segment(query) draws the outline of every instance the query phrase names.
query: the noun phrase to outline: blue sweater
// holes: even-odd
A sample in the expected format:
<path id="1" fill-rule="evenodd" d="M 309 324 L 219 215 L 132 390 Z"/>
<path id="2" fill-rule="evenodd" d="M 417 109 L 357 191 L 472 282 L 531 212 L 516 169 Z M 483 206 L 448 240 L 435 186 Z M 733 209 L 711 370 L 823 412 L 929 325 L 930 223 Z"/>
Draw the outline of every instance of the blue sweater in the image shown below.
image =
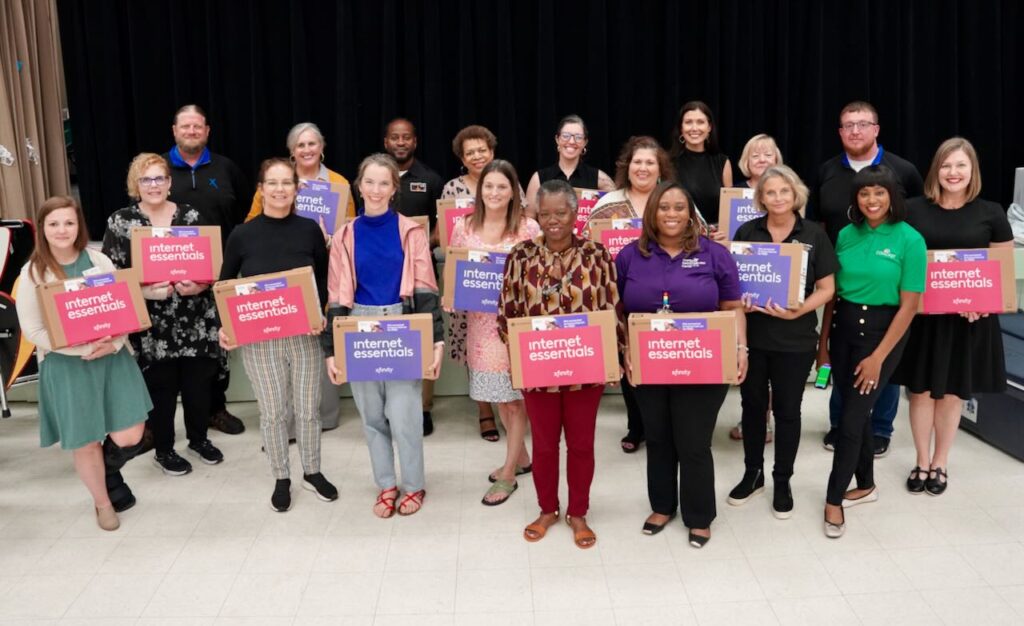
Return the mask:
<path id="1" fill-rule="evenodd" d="M 379 216 L 362 215 L 353 222 L 354 251 L 356 278 L 355 303 L 373 306 L 385 306 L 400 302 L 400 285 L 405 256 L 400 238 L 397 213 L 391 210 Z"/>

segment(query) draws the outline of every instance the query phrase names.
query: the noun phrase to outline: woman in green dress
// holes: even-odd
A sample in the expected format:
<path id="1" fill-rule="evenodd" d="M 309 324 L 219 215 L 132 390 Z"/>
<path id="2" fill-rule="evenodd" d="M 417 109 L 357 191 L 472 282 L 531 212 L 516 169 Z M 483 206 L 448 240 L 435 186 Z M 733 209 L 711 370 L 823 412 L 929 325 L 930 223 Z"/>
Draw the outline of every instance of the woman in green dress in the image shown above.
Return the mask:
<path id="1" fill-rule="evenodd" d="M 130 507 L 135 501 L 118 471 L 137 451 L 147 414 L 152 404 L 139 368 L 127 349 L 127 336 L 105 337 L 91 343 L 54 350 L 44 324 L 36 289 L 39 284 L 80 277 L 86 271 L 94 268 L 101 273 L 113 272 L 116 268 L 107 256 L 86 248 L 89 239 L 81 209 L 71 197 L 53 197 L 43 203 L 36 215 L 35 251 L 22 269 L 16 292 L 16 305 L 23 336 L 36 346 L 39 365 L 39 401 L 40 445 L 44 448 L 59 442 L 62 448 L 73 450 L 75 470 L 93 497 L 98 526 L 104 530 L 116 530 L 119 526 L 117 512 Z"/>

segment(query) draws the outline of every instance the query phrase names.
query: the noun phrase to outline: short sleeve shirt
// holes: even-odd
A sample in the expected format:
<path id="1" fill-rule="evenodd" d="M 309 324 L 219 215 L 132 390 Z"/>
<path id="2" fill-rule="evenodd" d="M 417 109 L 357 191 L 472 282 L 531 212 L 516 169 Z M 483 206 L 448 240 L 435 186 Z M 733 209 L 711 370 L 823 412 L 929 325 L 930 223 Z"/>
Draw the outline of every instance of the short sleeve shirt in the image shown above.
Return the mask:
<path id="1" fill-rule="evenodd" d="M 663 294 L 667 292 L 671 311 L 678 313 L 718 311 L 720 302 L 738 300 L 741 296 L 737 267 L 728 250 L 723 246 L 701 236 L 698 249 L 690 253 L 684 252 L 672 257 L 655 243 L 649 244 L 650 256 L 644 257 L 640 252 L 637 242 L 632 242 L 621 251 L 616 259 L 617 279 L 620 297 L 626 313 L 644 313 L 657 312 L 662 306 Z"/>
<path id="2" fill-rule="evenodd" d="M 873 229 L 864 222 L 846 226 L 839 233 L 836 248 L 840 269 L 836 276 L 837 292 L 840 297 L 858 304 L 877 306 L 899 306 L 901 291 L 922 293 L 925 287 L 926 265 L 926 247 L 923 237 L 906 222 L 884 223 Z"/>
<path id="3" fill-rule="evenodd" d="M 1013 240 L 1013 233 L 1005 212 L 1000 205 L 990 201 L 976 199 L 955 210 L 947 210 L 922 196 L 907 202 L 907 223 L 914 227 L 924 238 L 928 249 L 975 248 L 987 248 L 994 244 Z"/>

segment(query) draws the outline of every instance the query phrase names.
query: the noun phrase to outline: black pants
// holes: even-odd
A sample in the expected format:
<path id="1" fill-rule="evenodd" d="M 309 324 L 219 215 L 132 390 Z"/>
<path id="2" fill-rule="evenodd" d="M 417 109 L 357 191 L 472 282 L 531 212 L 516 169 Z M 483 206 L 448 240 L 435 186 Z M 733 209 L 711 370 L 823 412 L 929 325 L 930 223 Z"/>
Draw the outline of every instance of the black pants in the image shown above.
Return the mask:
<path id="1" fill-rule="evenodd" d="M 630 384 L 624 375 L 620 382 L 622 394 L 625 403 L 627 414 L 627 427 L 629 436 L 639 439 L 645 438 L 645 429 L 636 395 L 636 387 Z"/>
<path id="2" fill-rule="evenodd" d="M 211 386 L 211 395 L 209 405 L 209 417 L 218 412 L 226 409 L 226 391 L 230 383 L 230 372 L 225 369 L 224 378 L 217 378 L 220 368 L 218 364 L 218 369 Z"/>
<path id="3" fill-rule="evenodd" d="M 747 376 L 741 387 L 743 444 L 746 470 L 763 470 L 766 433 L 767 427 L 765 417 L 769 403 L 769 383 L 771 390 L 771 404 L 775 422 L 775 461 L 773 475 L 775 481 L 788 481 L 792 475 L 801 433 L 801 405 L 808 374 L 815 357 L 815 352 L 784 352 L 750 349 Z"/>
<path id="4" fill-rule="evenodd" d="M 856 378 L 853 373 L 859 362 L 871 354 L 882 340 L 899 307 L 891 306 L 867 306 L 839 300 L 835 308 L 830 339 L 830 353 L 834 383 L 843 393 L 844 403 L 827 491 L 826 503 L 839 506 L 852 478 L 856 476 L 858 488 L 865 489 L 875 486 L 873 474 L 873 435 L 871 413 L 877 399 L 884 389 L 901 358 L 908 334 L 903 335 L 884 361 L 877 383 L 868 394 L 863 395 L 852 385 Z"/>
<path id="5" fill-rule="evenodd" d="M 684 524 L 691 528 L 708 528 L 716 516 L 716 502 L 714 490 L 714 468 L 711 447 L 712 437 L 718 414 L 728 392 L 728 385 L 639 385 L 635 390 L 646 432 L 648 489 L 652 511 L 665 515 L 672 515 L 679 506 Z"/>
<path id="6" fill-rule="evenodd" d="M 181 396 L 187 438 L 191 442 L 200 442 L 206 440 L 210 410 L 211 388 L 216 382 L 218 363 L 215 358 L 195 357 L 182 357 L 154 363 L 142 371 L 154 406 L 150 412 L 147 421 L 147 426 L 153 433 L 154 447 L 157 452 L 166 452 L 173 448 L 175 435 L 174 418 L 179 392 Z"/>

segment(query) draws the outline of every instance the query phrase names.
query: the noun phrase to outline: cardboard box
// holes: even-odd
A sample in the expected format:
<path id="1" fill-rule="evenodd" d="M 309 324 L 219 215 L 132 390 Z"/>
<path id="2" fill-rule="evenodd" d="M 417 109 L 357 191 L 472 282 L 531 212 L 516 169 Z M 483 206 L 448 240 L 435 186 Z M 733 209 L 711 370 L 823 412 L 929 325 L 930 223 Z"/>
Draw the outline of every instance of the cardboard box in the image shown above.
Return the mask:
<path id="1" fill-rule="evenodd" d="M 625 246 L 638 239 L 642 231 L 642 218 L 615 218 L 613 219 L 596 219 L 591 222 L 590 231 L 591 239 L 600 243 L 606 248 L 614 259 Z"/>
<path id="2" fill-rule="evenodd" d="M 91 270 L 83 277 L 41 284 L 36 286 L 45 324 L 52 347 L 56 349 L 85 344 L 107 336 L 117 336 L 151 328 L 151 322 L 136 274 L 131 270 L 116 270 L 110 274 Z"/>
<path id="3" fill-rule="evenodd" d="M 456 218 L 467 215 L 473 212 L 475 203 L 473 198 L 459 198 L 455 199 L 449 198 L 436 201 L 437 209 L 437 227 L 439 230 L 439 240 L 441 249 L 446 249 L 449 244 L 454 227 L 454 222 Z"/>
<path id="4" fill-rule="evenodd" d="M 214 285 L 214 295 L 224 331 L 235 345 L 244 345 L 272 339 L 289 337 L 321 331 L 322 323 L 321 308 L 311 266 L 286 271 L 257 275 L 219 282 Z"/>
<path id="5" fill-rule="evenodd" d="M 751 296 L 754 305 L 764 307 L 770 301 L 792 310 L 799 308 L 804 302 L 808 260 L 808 253 L 802 243 L 771 243 L 737 242 L 725 242 L 738 266 L 740 285 L 744 296 Z"/>
<path id="6" fill-rule="evenodd" d="M 221 230 L 219 226 L 174 226 L 165 228 L 157 227 L 132 227 L 131 246 L 132 269 L 136 271 L 138 279 L 143 285 L 167 281 L 174 282 L 188 280 L 198 283 L 212 283 L 218 280 L 222 261 Z"/>
<path id="7" fill-rule="evenodd" d="M 629 345 L 633 384 L 735 384 L 737 380 L 737 359 L 736 314 L 732 310 L 719 312 L 674 314 L 631 314 L 628 319 Z"/>
<path id="8" fill-rule="evenodd" d="M 330 236 L 346 222 L 347 212 L 351 191 L 349 185 L 344 184 L 310 180 L 303 183 L 296 196 L 296 214 L 311 219 L 317 222 L 323 221 L 323 226 Z"/>
<path id="9" fill-rule="evenodd" d="M 1011 313 L 1017 310 L 1016 280 L 1013 248 L 990 248 L 985 249 L 931 250 L 927 252 L 928 258 L 925 291 L 920 301 L 919 311 L 928 314 L 938 314 L 968 312 L 989 313 Z"/>
<path id="10" fill-rule="evenodd" d="M 582 188 L 573 188 L 577 196 L 578 206 L 577 218 L 573 233 L 580 238 L 593 208 L 601 197 L 608 192 L 599 190 Z"/>
<path id="11" fill-rule="evenodd" d="M 616 328 L 616 315 L 614 311 L 604 310 L 596 312 L 508 319 L 508 327 L 512 385 L 516 389 L 595 383 L 605 384 L 617 381 L 620 377 Z"/>
<path id="12" fill-rule="evenodd" d="M 719 220 L 718 229 L 726 233 L 726 239 L 731 241 L 735 238 L 735 234 L 739 227 L 744 223 L 759 217 L 763 214 L 754 207 L 754 189 L 748 188 L 722 188 L 720 192 Z"/>
<path id="13" fill-rule="evenodd" d="M 433 363 L 433 323 L 431 314 L 412 314 L 380 317 L 354 316 L 334 318 L 333 326 L 335 353 L 335 364 L 342 382 L 380 381 L 385 380 L 420 380 Z"/>
<path id="14" fill-rule="evenodd" d="M 442 298 L 442 306 L 457 310 L 490 313 L 496 313 L 503 281 L 505 261 L 509 253 L 487 251 L 474 249 L 448 247 L 444 269 L 444 292 Z"/>

